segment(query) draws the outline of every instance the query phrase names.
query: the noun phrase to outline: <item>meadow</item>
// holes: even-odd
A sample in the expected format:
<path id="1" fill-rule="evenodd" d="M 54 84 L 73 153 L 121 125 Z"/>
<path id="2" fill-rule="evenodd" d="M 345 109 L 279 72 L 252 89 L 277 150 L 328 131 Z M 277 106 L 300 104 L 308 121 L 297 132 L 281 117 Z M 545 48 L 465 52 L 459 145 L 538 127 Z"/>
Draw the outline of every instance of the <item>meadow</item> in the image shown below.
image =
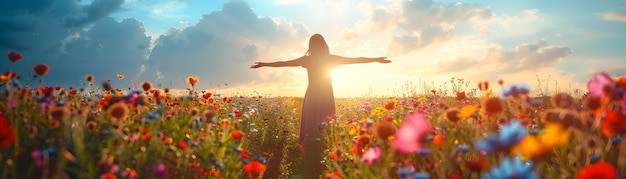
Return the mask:
<path id="1" fill-rule="evenodd" d="M 0 78 L 0 178 L 293 178 L 317 161 L 302 161 L 298 137 L 302 98 L 265 96 L 257 94 L 243 95 L 218 94 L 193 88 L 204 79 L 191 76 L 185 79 L 190 86 L 184 93 L 175 95 L 168 88 L 156 88 L 148 81 L 132 86 L 114 86 L 107 81 L 95 84 L 97 76 L 85 74 L 86 84 L 76 84 L 83 87 L 49 86 L 44 80 L 48 71 L 55 68 L 42 63 L 32 67 L 35 77 L 21 76 L 11 71 L 22 58 L 20 54 L 10 52 L 8 56 L 13 65 Z M 588 89 L 563 92 L 533 89 L 527 84 L 503 81 L 493 82 L 485 81 L 474 87 L 459 79 L 453 79 L 445 86 L 407 91 L 394 97 L 337 98 L 337 114 L 329 117 L 322 122 L 325 142 L 324 160 L 318 163 L 327 167 L 323 178 L 592 178 L 626 178 L 626 154 L 620 152 L 622 136 L 626 129 L 626 78 L 600 73 L 589 81 Z M 21 83 L 28 80 L 36 82 L 31 84 Z"/>

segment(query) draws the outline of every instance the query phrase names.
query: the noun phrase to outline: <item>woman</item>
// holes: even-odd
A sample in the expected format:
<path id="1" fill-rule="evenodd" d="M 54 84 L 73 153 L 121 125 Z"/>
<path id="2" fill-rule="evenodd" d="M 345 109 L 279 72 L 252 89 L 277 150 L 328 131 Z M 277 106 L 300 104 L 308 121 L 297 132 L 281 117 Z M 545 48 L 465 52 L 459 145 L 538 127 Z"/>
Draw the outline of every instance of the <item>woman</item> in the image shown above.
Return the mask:
<path id="1" fill-rule="evenodd" d="M 301 117 L 301 124 L 299 142 L 303 150 L 305 150 L 305 163 L 315 163 L 319 165 L 307 166 L 305 171 L 307 171 L 306 178 L 317 178 L 322 172 L 322 164 L 318 163 L 322 160 L 323 142 L 323 130 L 322 121 L 335 114 L 335 104 L 330 71 L 334 68 L 340 65 L 349 64 L 377 62 L 382 63 L 391 63 L 386 57 L 370 58 L 361 57 L 357 58 L 349 58 L 330 54 L 328 45 L 324 39 L 320 34 L 315 34 L 310 38 L 308 51 L 301 57 L 293 60 L 272 62 L 267 63 L 261 62 L 257 62 L 250 68 L 271 67 L 292 67 L 301 66 L 307 70 L 308 76 L 308 86 L 303 103 Z"/>

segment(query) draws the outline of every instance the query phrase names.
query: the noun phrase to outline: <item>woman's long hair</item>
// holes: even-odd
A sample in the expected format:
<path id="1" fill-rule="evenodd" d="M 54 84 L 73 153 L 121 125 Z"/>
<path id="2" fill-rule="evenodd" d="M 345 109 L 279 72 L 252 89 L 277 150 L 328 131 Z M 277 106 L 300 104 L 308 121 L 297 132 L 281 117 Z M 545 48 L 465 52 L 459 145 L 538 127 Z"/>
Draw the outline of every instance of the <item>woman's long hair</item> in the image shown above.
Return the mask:
<path id="1" fill-rule="evenodd" d="M 315 34 L 313 35 L 312 35 L 309 41 L 309 47 L 305 55 L 309 56 L 310 62 L 308 63 L 312 64 L 326 57 L 330 54 L 328 45 L 327 44 L 323 36 L 319 34 Z"/>

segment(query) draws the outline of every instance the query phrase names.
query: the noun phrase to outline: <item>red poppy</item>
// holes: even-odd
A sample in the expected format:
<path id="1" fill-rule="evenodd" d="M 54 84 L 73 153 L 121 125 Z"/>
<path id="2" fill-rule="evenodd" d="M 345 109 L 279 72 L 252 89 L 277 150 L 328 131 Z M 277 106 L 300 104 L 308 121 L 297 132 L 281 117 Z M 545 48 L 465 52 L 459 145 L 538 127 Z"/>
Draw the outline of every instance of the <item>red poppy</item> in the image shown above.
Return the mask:
<path id="1" fill-rule="evenodd" d="M 231 132 L 230 137 L 236 139 L 240 139 L 245 136 L 245 133 L 239 130 L 238 130 Z"/>
<path id="2" fill-rule="evenodd" d="M 115 174 L 111 173 L 104 173 L 106 174 L 102 174 L 100 177 L 100 179 L 117 179 L 117 176 Z"/>
<path id="3" fill-rule="evenodd" d="M 5 148 L 10 146 L 15 142 L 16 136 L 15 130 L 10 126 L 9 127 L 9 122 L 7 118 L 0 112 L 0 148 Z"/>
<path id="4" fill-rule="evenodd" d="M 486 168 L 488 165 L 487 161 L 483 158 L 482 157 L 477 159 L 465 161 L 464 166 L 466 169 L 472 172 L 479 172 Z"/>
<path id="5" fill-rule="evenodd" d="M 46 75 L 49 71 L 50 67 L 46 64 L 41 63 L 36 65 L 32 68 L 35 73 L 36 74 L 40 76 L 42 76 Z"/>
<path id="6" fill-rule="evenodd" d="M 252 161 L 247 164 L 243 166 L 244 171 L 247 173 L 250 178 L 262 178 L 263 174 L 266 169 L 266 165 L 263 164 L 257 161 Z"/>
<path id="7" fill-rule="evenodd" d="M 152 137 L 152 135 L 150 134 L 145 134 L 141 136 L 142 140 L 146 141 L 151 139 Z"/>
<path id="8" fill-rule="evenodd" d="M 241 158 L 245 159 L 249 159 L 250 158 L 249 154 L 245 153 L 246 152 L 241 152 L 240 155 Z"/>
<path id="9" fill-rule="evenodd" d="M 479 89 L 482 91 L 487 91 L 489 88 L 489 82 L 487 81 L 483 81 L 485 82 L 480 82 L 479 85 Z"/>
<path id="10" fill-rule="evenodd" d="M 626 132 L 626 116 L 622 114 L 622 112 L 618 110 L 606 110 L 604 119 L 601 122 L 601 128 L 604 135 L 608 137 L 612 137 L 618 134 L 620 134 Z"/>
<path id="11" fill-rule="evenodd" d="M 455 100 L 458 101 L 466 100 L 467 98 L 465 91 L 460 91 L 462 92 L 456 92 Z"/>
<path id="12" fill-rule="evenodd" d="M 211 97 L 212 94 L 210 93 L 205 93 L 204 95 L 203 93 L 203 98 L 205 99 L 209 99 L 207 98 Z"/>
<path id="13" fill-rule="evenodd" d="M 200 163 L 196 161 L 192 161 L 194 162 L 191 162 L 191 166 L 192 168 L 196 168 L 200 166 Z"/>
<path id="14" fill-rule="evenodd" d="M 581 169 L 577 172 L 577 179 L 615 179 L 617 174 L 616 168 L 611 164 L 607 162 L 598 162 L 593 164 L 592 164 L 585 167 Z"/>
<path id="15" fill-rule="evenodd" d="M 388 110 L 392 110 L 395 109 L 395 103 L 392 101 L 388 102 L 387 105 L 386 103 L 384 107 Z"/>
<path id="16" fill-rule="evenodd" d="M 178 146 L 182 149 L 184 150 L 185 149 L 189 146 L 188 145 L 184 140 L 183 142 L 182 140 L 178 142 Z"/>
<path id="17" fill-rule="evenodd" d="M 459 174 L 453 173 L 455 174 L 451 174 L 449 177 L 449 179 L 463 179 L 463 176 L 460 174 Z"/>
<path id="18" fill-rule="evenodd" d="M 18 61 L 22 59 L 24 57 L 20 54 L 15 52 L 9 52 L 8 55 L 8 59 L 13 63 Z"/>

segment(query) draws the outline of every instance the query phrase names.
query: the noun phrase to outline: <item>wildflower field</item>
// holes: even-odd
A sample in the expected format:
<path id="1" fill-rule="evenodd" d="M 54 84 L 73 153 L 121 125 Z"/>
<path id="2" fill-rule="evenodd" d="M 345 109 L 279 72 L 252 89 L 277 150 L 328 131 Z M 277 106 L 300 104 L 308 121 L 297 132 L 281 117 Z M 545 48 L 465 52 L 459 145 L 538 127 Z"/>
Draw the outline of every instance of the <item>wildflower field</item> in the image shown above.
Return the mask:
<path id="1" fill-rule="evenodd" d="M 244 95 L 216 94 L 210 91 L 194 90 L 194 85 L 203 81 L 202 77 L 187 77 L 190 88 L 183 95 L 175 95 L 167 88 L 156 88 L 148 81 L 131 86 L 114 86 L 106 80 L 93 80 L 100 77 L 85 74 L 86 83 L 73 86 L 53 86 L 45 83 L 46 72 L 55 68 L 42 63 L 31 68 L 35 76 L 22 76 L 11 71 L 23 57 L 10 51 L 8 57 L 12 64 L 0 77 L 0 178 L 291 178 L 297 176 L 309 165 L 325 165 L 327 171 L 320 176 L 326 178 L 621 178 L 626 177 L 626 162 L 622 148 L 622 136 L 626 129 L 626 78 L 600 73 L 589 80 L 588 88 L 575 92 L 554 92 L 549 96 L 536 94 L 528 84 L 502 81 L 496 82 L 481 82 L 477 87 L 455 86 L 451 89 L 431 89 L 425 92 L 388 98 L 341 98 L 336 100 L 337 114 L 323 120 L 325 148 L 323 161 L 303 161 L 298 139 L 302 98 Z M 22 82 L 28 81 L 36 81 L 30 85 Z M 105 81 L 97 85 L 93 81 Z"/>

